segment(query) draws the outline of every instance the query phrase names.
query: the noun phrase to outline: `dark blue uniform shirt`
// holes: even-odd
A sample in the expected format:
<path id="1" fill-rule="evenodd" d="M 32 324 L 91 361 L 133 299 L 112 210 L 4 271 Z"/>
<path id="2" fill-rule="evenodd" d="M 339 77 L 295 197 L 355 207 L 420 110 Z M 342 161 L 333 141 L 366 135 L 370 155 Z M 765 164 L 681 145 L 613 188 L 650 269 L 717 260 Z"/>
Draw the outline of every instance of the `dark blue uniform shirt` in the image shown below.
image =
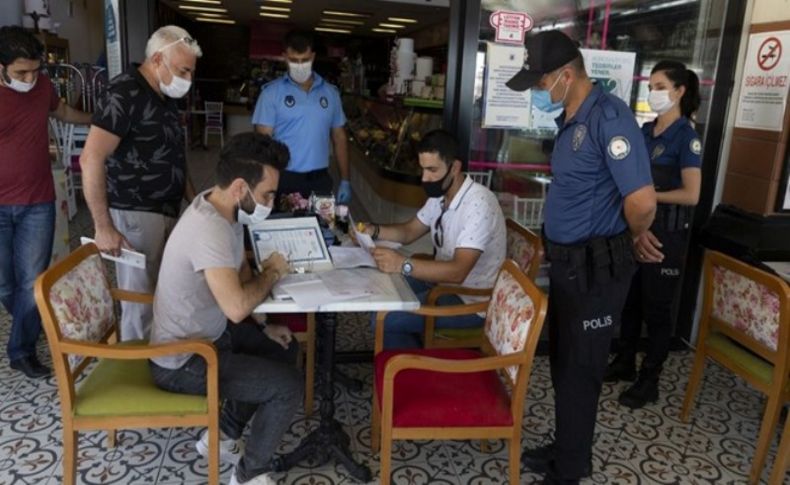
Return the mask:
<path id="1" fill-rule="evenodd" d="M 545 234 L 550 241 L 561 244 L 576 244 L 598 237 L 610 237 L 625 231 L 627 226 L 623 211 L 624 196 L 652 183 L 649 159 L 643 136 L 629 107 L 617 97 L 603 92 L 600 87 L 595 85 L 573 118 L 566 121 L 563 114 L 556 120 L 559 128 L 551 159 L 553 180 L 547 195 L 545 210 Z"/>
<path id="2" fill-rule="evenodd" d="M 700 155 L 702 146 L 698 135 L 687 118 L 682 116 L 659 135 L 654 137 L 653 133 L 655 122 L 645 123 L 642 128 L 646 145 L 651 161 L 652 174 L 657 191 L 666 191 L 682 187 L 681 171 L 686 168 L 698 168 L 702 165 Z"/>

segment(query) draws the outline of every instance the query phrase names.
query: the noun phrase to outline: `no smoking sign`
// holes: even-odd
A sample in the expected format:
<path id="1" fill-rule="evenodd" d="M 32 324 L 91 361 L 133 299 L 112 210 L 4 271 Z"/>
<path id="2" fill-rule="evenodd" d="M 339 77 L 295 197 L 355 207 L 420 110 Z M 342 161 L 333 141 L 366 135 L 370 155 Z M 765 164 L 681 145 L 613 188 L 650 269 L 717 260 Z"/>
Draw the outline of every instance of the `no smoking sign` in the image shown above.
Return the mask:
<path id="1" fill-rule="evenodd" d="M 782 45 L 779 39 L 775 37 L 769 37 L 763 41 L 758 50 L 757 58 L 758 66 L 764 71 L 768 71 L 774 68 L 778 64 L 782 54 Z"/>

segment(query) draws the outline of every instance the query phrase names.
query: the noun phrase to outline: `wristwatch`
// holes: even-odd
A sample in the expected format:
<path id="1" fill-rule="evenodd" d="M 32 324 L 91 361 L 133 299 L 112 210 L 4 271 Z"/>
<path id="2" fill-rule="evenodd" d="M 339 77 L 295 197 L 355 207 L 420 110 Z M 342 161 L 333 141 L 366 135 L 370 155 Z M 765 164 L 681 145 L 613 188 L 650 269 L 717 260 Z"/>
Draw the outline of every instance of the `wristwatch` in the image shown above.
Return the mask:
<path id="1" fill-rule="evenodd" d="M 406 258 L 403 262 L 401 266 L 401 273 L 406 276 L 408 276 L 412 273 L 413 269 L 413 266 L 410 258 Z"/>

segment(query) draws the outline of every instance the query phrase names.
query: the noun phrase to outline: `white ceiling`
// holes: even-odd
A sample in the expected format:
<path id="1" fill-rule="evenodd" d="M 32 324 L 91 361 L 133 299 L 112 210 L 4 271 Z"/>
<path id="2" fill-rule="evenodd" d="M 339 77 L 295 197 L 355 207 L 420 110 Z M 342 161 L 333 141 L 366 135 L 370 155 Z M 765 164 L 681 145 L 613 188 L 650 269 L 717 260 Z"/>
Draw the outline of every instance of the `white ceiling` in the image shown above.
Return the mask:
<path id="1" fill-rule="evenodd" d="M 276 3 L 269 0 L 221 0 L 221 5 L 193 2 L 186 0 L 165 0 L 165 3 L 172 6 L 181 13 L 194 18 L 199 12 L 179 9 L 179 5 L 188 5 L 211 8 L 218 7 L 227 9 L 229 18 L 235 20 L 237 24 L 247 25 L 254 20 L 293 24 L 301 28 L 313 28 L 320 25 L 323 18 L 330 18 L 361 21 L 363 25 L 348 25 L 335 27 L 351 29 L 353 34 L 366 35 L 376 35 L 371 29 L 382 23 L 388 23 L 389 17 L 418 19 L 418 24 L 405 24 L 405 28 L 396 30 L 406 33 L 441 22 L 446 22 L 449 16 L 449 0 L 292 0 L 292 3 Z M 259 17 L 260 5 L 291 8 L 290 18 L 286 20 Z M 321 14 L 325 10 L 333 10 L 348 11 L 367 14 L 366 18 L 357 18 L 328 16 Z"/>

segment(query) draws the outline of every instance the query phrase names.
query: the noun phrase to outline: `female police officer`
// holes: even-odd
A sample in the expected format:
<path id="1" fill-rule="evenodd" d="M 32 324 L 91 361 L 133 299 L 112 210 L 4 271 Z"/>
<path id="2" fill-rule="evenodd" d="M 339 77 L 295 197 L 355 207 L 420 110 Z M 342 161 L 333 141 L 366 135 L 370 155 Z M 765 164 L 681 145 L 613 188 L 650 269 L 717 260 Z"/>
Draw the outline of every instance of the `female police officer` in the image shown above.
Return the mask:
<path id="1" fill-rule="evenodd" d="M 525 451 L 521 460 L 533 471 L 546 473 L 544 484 L 574 484 L 590 473 L 591 450 L 599 396 L 607 364 L 609 340 L 618 324 L 635 268 L 632 239 L 640 239 L 652 223 L 656 200 L 650 173 L 648 154 L 632 112 L 623 101 L 593 85 L 586 73 L 582 56 L 572 40 L 559 31 L 545 31 L 527 38 L 524 68 L 506 84 L 518 92 L 534 87 L 533 104 L 551 111 L 555 102 L 565 109 L 557 120 L 559 128 L 551 158 L 551 166 L 554 178 L 546 199 L 544 232 L 547 258 L 551 261 L 549 311 L 550 366 L 555 396 L 556 438 L 553 444 Z"/>
<path id="2" fill-rule="evenodd" d="M 699 82 L 696 74 L 681 63 L 673 61 L 661 61 L 653 69 L 650 76 L 648 101 L 652 110 L 658 113 L 657 120 L 644 125 L 642 129 L 651 160 L 651 169 L 657 196 L 658 207 L 655 220 L 642 244 L 637 247 L 639 269 L 633 280 L 622 318 L 620 351 L 608 369 L 605 381 L 611 381 L 636 379 L 635 357 L 643 319 L 647 325 L 649 344 L 636 382 L 619 396 L 619 403 L 635 409 L 657 400 L 659 373 L 668 354 L 674 319 L 673 304 L 678 287 L 692 208 L 697 204 L 701 180 L 700 161 L 701 143 L 690 121 L 700 103 Z"/>

